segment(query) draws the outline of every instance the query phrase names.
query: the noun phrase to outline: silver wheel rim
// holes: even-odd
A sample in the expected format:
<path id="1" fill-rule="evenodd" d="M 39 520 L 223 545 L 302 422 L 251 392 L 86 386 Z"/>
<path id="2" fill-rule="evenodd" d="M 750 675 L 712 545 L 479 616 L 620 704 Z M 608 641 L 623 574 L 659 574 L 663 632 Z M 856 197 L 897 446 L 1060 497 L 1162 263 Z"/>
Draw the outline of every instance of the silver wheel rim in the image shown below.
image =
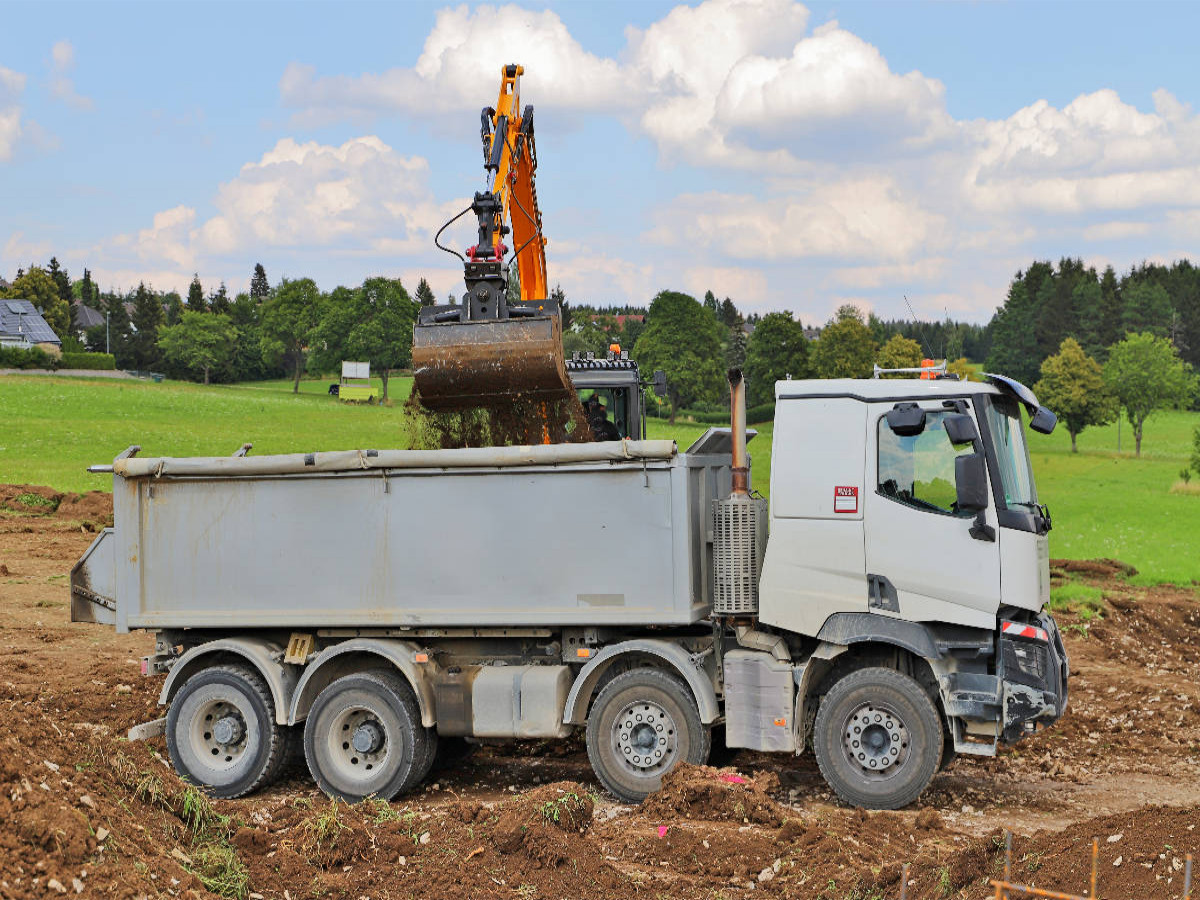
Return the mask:
<path id="1" fill-rule="evenodd" d="M 846 716 L 841 732 L 843 754 L 852 766 L 869 780 L 882 780 L 893 777 L 902 769 L 909 756 L 911 737 L 906 725 L 896 711 L 884 704 L 870 702 L 859 705 Z"/>
<path id="2" fill-rule="evenodd" d="M 361 783 L 377 778 L 386 769 L 392 742 L 387 724 L 375 711 L 363 706 L 357 706 L 346 709 L 333 718 L 328 729 L 326 739 L 326 755 L 332 774 L 340 780 L 351 783 Z"/>
<path id="3" fill-rule="evenodd" d="M 672 716 L 660 705 L 651 701 L 642 700 L 625 705 L 613 722 L 612 733 L 613 744 L 617 757 L 626 769 L 639 776 L 652 775 L 664 771 L 674 762 L 678 749 L 678 729 Z"/>

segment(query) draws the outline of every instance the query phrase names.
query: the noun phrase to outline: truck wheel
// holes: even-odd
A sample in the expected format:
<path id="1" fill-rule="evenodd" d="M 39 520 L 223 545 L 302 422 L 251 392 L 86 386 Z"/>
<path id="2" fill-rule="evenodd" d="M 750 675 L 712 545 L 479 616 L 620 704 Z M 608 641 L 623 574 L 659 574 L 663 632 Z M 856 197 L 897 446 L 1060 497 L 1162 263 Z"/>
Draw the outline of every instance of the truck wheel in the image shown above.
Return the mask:
<path id="1" fill-rule="evenodd" d="M 250 793 L 272 782 L 281 772 L 287 756 L 287 737 L 284 728 L 276 724 L 274 704 L 268 687 L 257 673 L 243 666 L 223 665 L 206 669 L 188 679 L 172 700 L 167 717 L 166 735 L 168 751 L 177 773 L 215 797 L 232 798 Z"/>
<path id="2" fill-rule="evenodd" d="M 866 809 L 898 809 L 914 801 L 930 782 L 942 759 L 943 733 L 938 713 L 924 690 L 913 678 L 892 669 L 875 667 L 854 671 L 837 682 L 822 699 L 815 723 L 813 746 L 820 769 L 829 786 L 846 802 Z"/>
<path id="3" fill-rule="evenodd" d="M 411 788 L 423 774 L 421 770 L 427 753 L 427 734 L 421 723 L 418 707 L 409 687 L 400 677 L 388 672 L 364 672 L 345 676 L 334 681 L 319 694 L 308 716 L 304 733 L 305 756 L 311 773 L 318 785 L 327 794 L 353 803 L 373 795 L 388 800 Z"/>
<path id="4" fill-rule="evenodd" d="M 710 732 L 702 723 L 693 697 L 686 684 L 678 677 L 658 669 L 640 668 L 618 675 L 600 692 L 588 716 L 586 738 L 589 760 L 600 782 L 618 798 L 631 803 L 639 802 L 660 787 L 662 777 L 680 761 L 701 765 L 708 759 Z"/>

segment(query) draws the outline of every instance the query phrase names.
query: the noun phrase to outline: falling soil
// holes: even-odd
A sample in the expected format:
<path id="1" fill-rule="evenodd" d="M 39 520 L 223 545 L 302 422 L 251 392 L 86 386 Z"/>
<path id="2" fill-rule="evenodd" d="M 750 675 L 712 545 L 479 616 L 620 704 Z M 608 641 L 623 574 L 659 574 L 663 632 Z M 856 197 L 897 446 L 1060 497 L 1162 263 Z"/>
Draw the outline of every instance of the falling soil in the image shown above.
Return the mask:
<path id="1" fill-rule="evenodd" d="M 1069 569 L 1074 577 L 1104 592 L 1101 617 L 1058 613 L 1072 665 L 1070 708 L 1061 722 L 991 759 L 960 757 L 910 809 L 867 813 L 841 805 L 825 786 L 812 759 L 739 752 L 729 768 L 689 767 L 669 775 L 661 791 L 636 808 L 616 802 L 596 783 L 580 740 L 485 745 L 393 803 L 335 804 L 318 792 L 302 766 L 268 789 L 238 800 L 207 801 L 173 774 L 162 738 L 132 744 L 122 738 L 130 726 L 157 717 L 161 677 L 140 677 L 139 658 L 153 651 L 153 636 L 70 622 L 66 573 L 94 537 L 80 523 L 110 521 L 109 495 L 68 495 L 29 486 L 0 487 L 0 898 L 96 897 L 389 898 L 695 898 L 761 896 L 830 900 L 899 898 L 902 866 L 909 863 L 908 898 L 983 898 L 995 895 L 987 880 L 1003 874 L 1005 827 L 1013 831 L 1013 877 L 1040 887 L 1083 894 L 1089 883 L 1092 839 L 1100 839 L 1099 897 L 1145 900 L 1182 897 L 1182 861 L 1200 850 L 1200 603 L 1192 588 L 1134 586 L 1098 567 Z"/>
<path id="2" fill-rule="evenodd" d="M 593 440 L 583 407 L 574 391 L 566 398 L 548 399 L 518 394 L 494 399 L 489 403 L 458 409 L 429 409 L 421 404 L 419 392 L 414 389 L 404 407 L 412 449 L 448 449 L 469 447 L 577 443 Z"/>

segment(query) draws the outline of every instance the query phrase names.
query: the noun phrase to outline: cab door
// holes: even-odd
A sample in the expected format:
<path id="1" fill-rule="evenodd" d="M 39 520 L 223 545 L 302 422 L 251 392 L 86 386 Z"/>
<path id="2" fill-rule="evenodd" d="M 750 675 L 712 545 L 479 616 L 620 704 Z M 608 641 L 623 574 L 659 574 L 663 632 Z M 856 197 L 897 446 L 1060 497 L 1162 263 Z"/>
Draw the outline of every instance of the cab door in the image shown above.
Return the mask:
<path id="1" fill-rule="evenodd" d="M 976 514 L 956 510 L 955 457 L 975 451 L 970 444 L 954 446 L 947 437 L 943 420 L 956 411 L 925 401 L 925 427 L 919 434 L 904 436 L 895 433 L 885 417 L 894 404 L 871 404 L 868 419 L 864 531 L 869 611 L 916 621 L 934 621 L 993 628 L 1000 599 L 1000 557 L 993 500 L 982 514 L 986 528 L 975 528 Z"/>

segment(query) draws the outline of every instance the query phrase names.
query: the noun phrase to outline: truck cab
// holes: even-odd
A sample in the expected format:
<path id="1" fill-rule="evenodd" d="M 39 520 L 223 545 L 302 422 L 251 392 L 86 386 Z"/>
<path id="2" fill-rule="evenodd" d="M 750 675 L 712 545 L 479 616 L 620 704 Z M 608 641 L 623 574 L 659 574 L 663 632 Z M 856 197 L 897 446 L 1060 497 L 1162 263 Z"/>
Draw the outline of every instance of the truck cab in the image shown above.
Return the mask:
<path id="1" fill-rule="evenodd" d="M 1048 509 L 1039 504 L 1021 412 L 1024 407 L 1034 431 L 1050 431 L 1055 420 L 1023 385 L 992 375 L 986 384 L 943 380 L 826 380 L 778 382 L 770 508 L 770 540 L 761 576 L 759 622 L 782 632 L 806 637 L 824 646 L 853 657 L 912 653 L 915 669 L 938 696 L 945 720 L 947 745 L 957 752 L 987 755 L 1058 718 L 1066 707 L 1067 660 L 1058 630 L 1044 607 L 1049 599 Z M 835 657 L 817 667 L 836 670 Z"/>

